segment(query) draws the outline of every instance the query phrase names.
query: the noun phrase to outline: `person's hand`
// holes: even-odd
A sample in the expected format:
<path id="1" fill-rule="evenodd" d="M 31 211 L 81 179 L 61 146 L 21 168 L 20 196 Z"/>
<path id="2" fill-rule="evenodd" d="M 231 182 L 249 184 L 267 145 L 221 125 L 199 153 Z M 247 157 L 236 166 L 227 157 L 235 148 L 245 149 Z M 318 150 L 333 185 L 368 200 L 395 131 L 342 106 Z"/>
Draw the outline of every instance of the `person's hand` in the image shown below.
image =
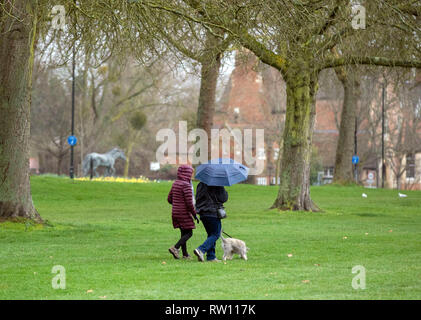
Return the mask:
<path id="1" fill-rule="evenodd" d="M 200 222 L 200 221 L 197 216 L 194 216 L 195 219 L 198 225 Z"/>

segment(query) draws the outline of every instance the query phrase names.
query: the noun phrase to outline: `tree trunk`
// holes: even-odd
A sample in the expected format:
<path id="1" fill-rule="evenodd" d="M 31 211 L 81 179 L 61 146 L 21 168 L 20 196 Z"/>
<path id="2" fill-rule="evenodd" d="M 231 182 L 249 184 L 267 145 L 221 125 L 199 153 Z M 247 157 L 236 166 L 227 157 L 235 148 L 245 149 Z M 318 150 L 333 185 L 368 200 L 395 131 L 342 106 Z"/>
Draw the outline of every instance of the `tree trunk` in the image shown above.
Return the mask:
<path id="1" fill-rule="evenodd" d="M 60 176 L 61 174 L 61 170 L 63 157 L 61 153 L 59 151 L 59 154 L 57 158 L 57 175 Z"/>
<path id="2" fill-rule="evenodd" d="M 126 161 L 124 169 L 124 177 L 128 178 L 129 174 L 130 161 L 133 150 L 133 148 L 135 144 L 138 140 L 140 136 L 140 130 L 134 130 L 134 133 L 132 130 L 134 129 L 130 129 L 130 131 L 128 141 L 127 150 L 125 155 L 126 157 Z"/>
<path id="3" fill-rule="evenodd" d="M 207 51 L 201 60 L 201 81 L 199 97 L 199 101 L 197 115 L 197 127 L 206 130 L 208 137 L 208 158 L 210 161 L 211 149 L 211 131 L 213 124 L 213 119 L 215 111 L 215 101 L 217 81 L 221 64 L 221 52 L 215 49 L 218 43 L 218 40 L 208 32 L 206 43 L 206 49 Z"/>
<path id="4" fill-rule="evenodd" d="M 124 177 L 128 178 L 129 174 L 129 170 L 131 155 L 133 150 L 134 142 L 135 141 L 129 141 L 126 154 L 126 161 L 124 169 Z"/>
<path id="5" fill-rule="evenodd" d="M 89 57 L 90 53 L 86 51 L 82 74 L 82 78 L 81 85 L 78 89 L 80 90 L 81 95 L 79 115 L 79 136 L 78 142 L 80 153 L 80 160 L 78 173 L 81 177 L 82 172 L 84 156 L 85 140 L 85 133 L 89 130 L 85 126 L 85 120 L 87 124 L 91 123 L 86 119 L 89 119 L 89 112 L 90 110 L 88 106 L 90 102 L 89 103 L 88 90 L 88 75 Z"/>
<path id="6" fill-rule="evenodd" d="M 354 182 L 353 171 L 352 157 L 354 154 L 354 144 L 355 122 L 357 111 L 357 106 L 360 99 L 361 92 L 360 91 L 360 82 L 352 75 L 348 75 L 345 73 L 340 74 L 337 72 L 339 80 L 342 82 L 344 89 L 344 98 L 340 124 L 339 137 L 336 151 L 335 170 L 333 182 L 340 184 L 348 184 Z"/>
<path id="7" fill-rule="evenodd" d="M 283 142 L 282 137 L 279 142 L 279 146 L 278 157 L 276 160 L 276 165 L 275 176 L 276 178 L 275 185 L 279 185 L 280 170 L 282 157 L 281 156 L 282 152 L 282 148 Z"/>
<path id="8" fill-rule="evenodd" d="M 36 36 L 37 32 L 36 27 L 37 6 L 35 1 L 18 0 L 10 4 L 6 4 L 4 10 L 10 10 L 9 6 L 14 5 L 10 16 L 4 17 L 3 23 L 0 28 L 0 116 L 0 220 L 8 220 L 31 219 L 38 222 L 43 221 L 34 207 L 30 190 L 29 167 L 30 108 L 30 95 L 32 84 L 32 74 Z"/>
<path id="9" fill-rule="evenodd" d="M 281 166 L 281 171 L 280 175 L 281 179 L 278 195 L 272 207 L 284 210 L 295 210 L 318 211 L 318 207 L 314 204 L 310 197 L 310 167 L 312 139 L 315 117 L 315 95 L 317 88 L 317 73 L 303 67 L 291 67 L 286 77 L 287 93 L 287 107 L 283 143 Z"/>

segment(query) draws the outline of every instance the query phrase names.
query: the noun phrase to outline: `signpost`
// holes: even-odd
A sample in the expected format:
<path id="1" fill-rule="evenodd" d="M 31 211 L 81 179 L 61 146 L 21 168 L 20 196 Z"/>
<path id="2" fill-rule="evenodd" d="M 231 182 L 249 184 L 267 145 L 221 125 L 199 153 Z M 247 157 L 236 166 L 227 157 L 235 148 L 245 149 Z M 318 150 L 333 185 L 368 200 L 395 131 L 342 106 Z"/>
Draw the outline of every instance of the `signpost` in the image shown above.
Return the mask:
<path id="1" fill-rule="evenodd" d="M 71 109 L 71 134 L 68 139 L 68 142 L 70 146 L 70 166 L 69 175 L 72 180 L 74 177 L 74 146 L 77 142 L 77 140 L 75 136 L 74 135 L 74 129 L 75 107 L 75 53 L 76 55 L 75 48 L 75 43 L 73 46 L 72 54 L 73 52 L 72 61 L 72 88 Z"/>
<path id="2" fill-rule="evenodd" d="M 373 188 L 372 184 L 374 183 L 374 176 L 373 172 L 369 172 L 367 177 L 368 179 L 367 178 L 367 183 L 369 184 L 368 188 Z"/>
<path id="3" fill-rule="evenodd" d="M 150 170 L 153 171 L 158 171 L 160 168 L 160 163 L 158 162 L 150 162 Z"/>
<path id="4" fill-rule="evenodd" d="M 359 157 L 356 155 L 355 154 L 352 158 L 352 162 L 354 166 L 354 172 L 355 182 L 358 183 L 358 175 L 357 166 L 359 162 Z"/>
<path id="5" fill-rule="evenodd" d="M 77 138 L 73 134 L 68 137 L 67 141 L 71 149 L 70 169 L 70 174 L 69 174 L 71 179 L 75 178 L 74 177 L 74 172 L 73 155 L 74 151 L 73 150 L 74 147 L 77 143 Z"/>
<path id="6" fill-rule="evenodd" d="M 75 146 L 77 144 L 77 140 L 76 136 L 72 135 L 70 135 L 67 140 L 68 144 L 71 146 Z"/>

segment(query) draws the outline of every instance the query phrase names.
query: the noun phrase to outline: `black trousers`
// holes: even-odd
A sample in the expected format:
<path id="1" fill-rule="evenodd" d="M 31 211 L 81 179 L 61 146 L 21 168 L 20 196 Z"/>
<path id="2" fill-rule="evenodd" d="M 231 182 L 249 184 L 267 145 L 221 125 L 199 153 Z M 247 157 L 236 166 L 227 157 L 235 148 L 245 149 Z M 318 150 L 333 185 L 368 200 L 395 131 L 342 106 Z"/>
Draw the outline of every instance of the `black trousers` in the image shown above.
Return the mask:
<path id="1" fill-rule="evenodd" d="M 193 230 L 189 229 L 180 229 L 181 233 L 181 237 L 179 241 L 175 244 L 175 248 L 178 249 L 181 247 L 182 249 L 183 256 L 188 256 L 187 247 L 187 246 L 186 242 L 191 238 L 193 234 Z"/>

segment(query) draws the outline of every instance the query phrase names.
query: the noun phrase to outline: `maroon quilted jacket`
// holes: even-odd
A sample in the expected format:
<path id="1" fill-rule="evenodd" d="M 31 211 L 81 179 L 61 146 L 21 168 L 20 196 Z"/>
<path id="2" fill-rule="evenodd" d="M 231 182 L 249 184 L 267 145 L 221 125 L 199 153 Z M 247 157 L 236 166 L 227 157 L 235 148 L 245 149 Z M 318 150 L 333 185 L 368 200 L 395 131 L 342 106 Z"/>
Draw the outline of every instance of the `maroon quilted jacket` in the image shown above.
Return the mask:
<path id="1" fill-rule="evenodd" d="M 168 195 L 168 201 L 172 206 L 172 220 L 174 228 L 191 229 L 195 229 L 195 224 L 192 215 L 196 217 L 196 211 L 193 202 L 193 196 L 192 192 L 191 179 L 193 171 L 192 167 L 188 165 L 183 165 L 178 168 L 177 176 L 177 180 L 173 184 L 170 192 Z"/>

